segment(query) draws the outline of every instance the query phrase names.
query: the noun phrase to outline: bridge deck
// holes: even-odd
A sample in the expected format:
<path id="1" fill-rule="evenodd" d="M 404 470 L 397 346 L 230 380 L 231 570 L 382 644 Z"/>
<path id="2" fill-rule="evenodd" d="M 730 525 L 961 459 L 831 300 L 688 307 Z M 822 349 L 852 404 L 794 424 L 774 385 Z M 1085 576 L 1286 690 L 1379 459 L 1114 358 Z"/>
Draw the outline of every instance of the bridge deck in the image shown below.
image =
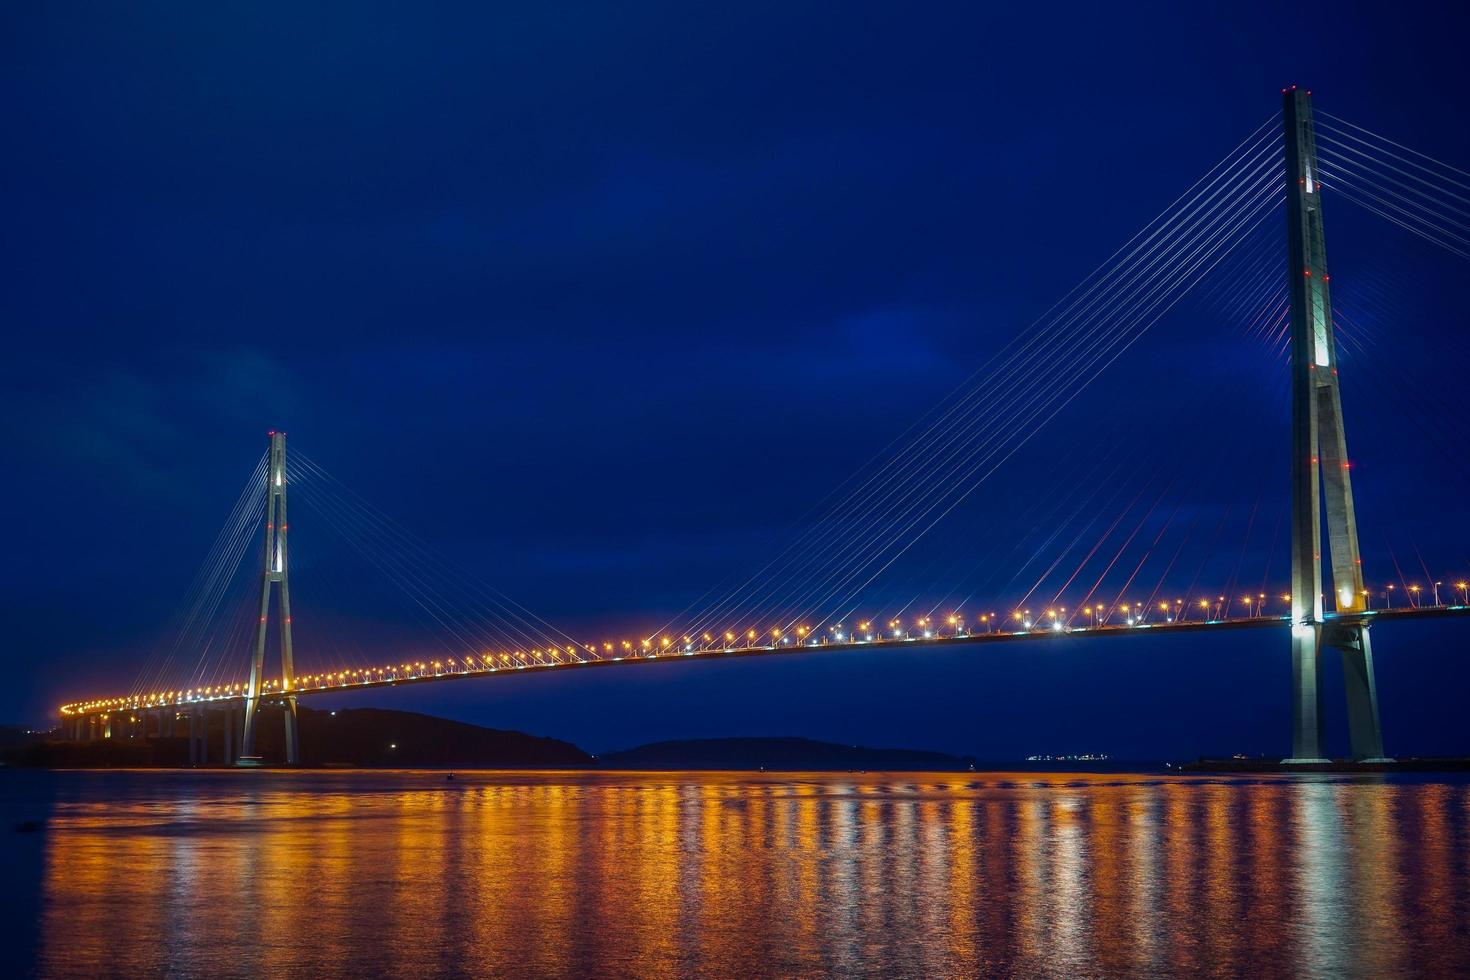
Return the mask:
<path id="1" fill-rule="evenodd" d="M 1126 625 L 1108 625 L 1062 628 L 1042 627 L 1013 631 L 971 632 L 925 636 L 885 636 L 875 633 L 871 639 L 734 646 L 705 646 L 612 656 L 585 650 L 573 655 L 558 651 L 555 660 L 544 654 L 537 660 L 526 654 L 520 661 L 491 664 L 478 658 L 455 659 L 390 668 L 302 676 L 292 691 L 297 697 L 522 672 L 564 671 L 580 667 L 642 664 L 695 659 L 720 659 L 801 654 L 837 654 L 876 649 L 909 649 L 1055 640 L 1065 637 L 1175 634 L 1289 627 L 1289 617 L 1257 616 L 1222 620 Z M 243 684 L 201 692 L 184 692 L 170 699 L 111 698 L 65 705 L 60 710 L 68 719 L 124 711 L 201 705 L 224 706 L 245 701 Z M 1370 623 L 1388 620 L 1427 619 L 1470 615 L 1470 606 L 1459 605 L 1371 611 L 1351 616 Z M 269 682 L 261 697 L 274 700 L 282 695 L 279 679 Z M 1328 614 L 1326 622 L 1349 618 Z"/>

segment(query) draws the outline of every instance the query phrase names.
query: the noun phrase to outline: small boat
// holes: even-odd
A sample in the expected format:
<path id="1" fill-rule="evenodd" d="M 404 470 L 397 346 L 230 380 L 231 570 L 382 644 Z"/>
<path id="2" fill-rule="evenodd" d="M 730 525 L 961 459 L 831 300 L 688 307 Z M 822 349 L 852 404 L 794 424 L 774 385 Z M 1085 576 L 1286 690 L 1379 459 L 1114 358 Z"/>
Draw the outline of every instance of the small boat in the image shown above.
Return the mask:
<path id="1" fill-rule="evenodd" d="M 239 756 L 235 763 L 235 767 L 246 768 L 258 768 L 263 766 L 264 762 L 262 756 Z"/>

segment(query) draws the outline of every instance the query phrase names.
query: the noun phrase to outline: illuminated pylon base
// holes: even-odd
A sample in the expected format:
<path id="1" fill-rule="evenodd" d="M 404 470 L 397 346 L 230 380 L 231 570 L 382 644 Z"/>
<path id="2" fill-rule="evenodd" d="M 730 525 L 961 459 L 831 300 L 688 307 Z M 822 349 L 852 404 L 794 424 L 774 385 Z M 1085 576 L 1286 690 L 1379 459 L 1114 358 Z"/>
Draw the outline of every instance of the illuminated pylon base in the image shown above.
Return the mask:
<path id="1" fill-rule="evenodd" d="M 1282 764 L 1295 765 L 1322 764 L 1332 762 L 1321 753 L 1325 742 L 1322 705 L 1321 656 L 1326 650 L 1336 648 L 1342 657 L 1351 755 L 1354 761 L 1374 763 L 1391 762 L 1383 753 L 1381 728 L 1377 707 L 1376 686 L 1368 628 L 1365 624 L 1300 624 L 1292 628 L 1293 684 L 1293 755 Z"/>

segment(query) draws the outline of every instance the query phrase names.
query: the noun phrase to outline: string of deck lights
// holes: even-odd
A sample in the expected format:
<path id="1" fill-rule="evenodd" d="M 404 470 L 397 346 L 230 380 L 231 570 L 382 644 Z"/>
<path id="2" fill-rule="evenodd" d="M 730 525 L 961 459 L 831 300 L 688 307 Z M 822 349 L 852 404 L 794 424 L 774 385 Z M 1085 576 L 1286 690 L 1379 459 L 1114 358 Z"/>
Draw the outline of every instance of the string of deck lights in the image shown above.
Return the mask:
<path id="1" fill-rule="evenodd" d="M 675 657 L 904 644 L 1025 636 L 1094 634 L 1174 626 L 1191 628 L 1289 620 L 1290 594 L 1257 592 L 1187 601 L 1178 599 L 1149 603 L 1134 601 L 1040 608 L 1018 607 L 1006 613 L 988 612 L 966 614 L 958 610 L 940 618 L 928 615 L 885 620 L 857 618 L 850 630 L 842 622 L 821 628 L 808 627 L 730 630 L 675 637 L 662 633 L 634 639 L 497 651 L 295 676 L 288 691 L 299 694 L 516 671 Z M 194 705 L 244 699 L 246 685 L 242 682 L 87 700 L 61 705 L 63 717 Z M 1443 579 L 1427 588 L 1412 583 L 1395 608 L 1396 586 L 1364 591 L 1370 614 L 1410 613 L 1423 610 L 1470 611 L 1470 579 L 1453 582 L 1453 592 L 1443 591 Z M 263 682 L 262 698 L 276 697 L 288 692 L 281 677 Z M 1376 596 L 1385 603 L 1375 609 L 1370 603 Z M 1442 601 L 1457 596 L 1458 604 Z M 1267 608 L 1279 600 L 1281 609 Z"/>

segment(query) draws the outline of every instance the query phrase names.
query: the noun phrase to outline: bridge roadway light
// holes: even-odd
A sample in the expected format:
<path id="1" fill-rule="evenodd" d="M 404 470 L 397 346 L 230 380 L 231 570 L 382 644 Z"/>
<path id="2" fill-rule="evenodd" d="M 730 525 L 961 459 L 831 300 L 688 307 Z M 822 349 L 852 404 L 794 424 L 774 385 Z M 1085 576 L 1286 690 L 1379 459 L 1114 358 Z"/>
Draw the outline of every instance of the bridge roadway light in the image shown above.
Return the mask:
<path id="1" fill-rule="evenodd" d="M 1456 588 L 1461 592 L 1461 604 L 1464 605 L 1470 604 L 1470 598 L 1467 598 L 1467 589 L 1470 589 L 1470 584 L 1464 581 L 1456 582 Z"/>

